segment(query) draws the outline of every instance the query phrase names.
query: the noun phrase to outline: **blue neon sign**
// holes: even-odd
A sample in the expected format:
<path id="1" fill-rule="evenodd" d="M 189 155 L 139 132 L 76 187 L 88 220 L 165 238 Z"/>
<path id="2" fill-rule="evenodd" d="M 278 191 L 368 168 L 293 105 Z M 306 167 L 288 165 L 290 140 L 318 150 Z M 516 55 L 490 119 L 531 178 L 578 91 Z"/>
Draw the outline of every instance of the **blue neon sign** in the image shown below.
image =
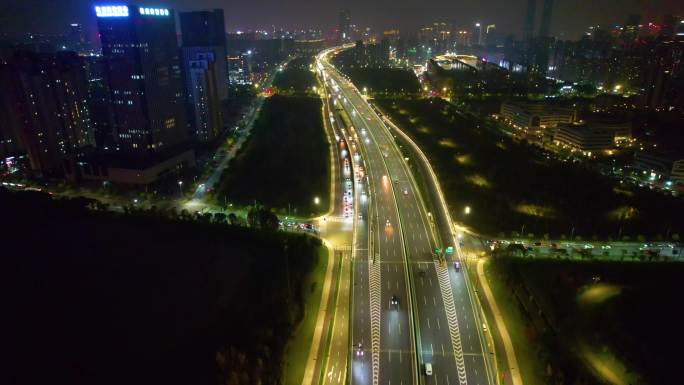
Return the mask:
<path id="1" fill-rule="evenodd" d="M 139 10 L 140 15 L 161 16 L 169 16 L 169 9 L 155 8 L 140 7 Z"/>
<path id="2" fill-rule="evenodd" d="M 96 16 L 99 17 L 129 17 L 129 11 L 128 6 L 122 5 L 109 5 L 107 6 L 95 6 Z"/>

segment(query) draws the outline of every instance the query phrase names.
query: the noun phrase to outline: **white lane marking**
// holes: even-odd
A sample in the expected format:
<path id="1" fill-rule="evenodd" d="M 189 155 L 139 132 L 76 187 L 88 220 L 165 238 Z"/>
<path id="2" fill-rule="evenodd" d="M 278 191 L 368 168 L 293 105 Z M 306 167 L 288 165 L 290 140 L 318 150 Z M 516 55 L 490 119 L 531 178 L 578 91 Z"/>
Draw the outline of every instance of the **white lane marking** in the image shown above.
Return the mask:
<path id="1" fill-rule="evenodd" d="M 372 374 L 372 385 L 378 385 L 380 360 L 379 356 L 381 331 L 380 330 L 381 306 L 381 264 L 379 259 L 375 264 L 370 258 L 368 261 L 369 283 L 369 303 L 371 331 L 371 352 Z"/>
<path id="2" fill-rule="evenodd" d="M 435 262 L 435 266 L 439 283 L 447 319 L 449 332 L 457 368 L 458 377 L 460 385 L 466 385 L 467 381 L 464 361 L 463 350 L 458 322 L 448 268 L 440 264 Z"/>

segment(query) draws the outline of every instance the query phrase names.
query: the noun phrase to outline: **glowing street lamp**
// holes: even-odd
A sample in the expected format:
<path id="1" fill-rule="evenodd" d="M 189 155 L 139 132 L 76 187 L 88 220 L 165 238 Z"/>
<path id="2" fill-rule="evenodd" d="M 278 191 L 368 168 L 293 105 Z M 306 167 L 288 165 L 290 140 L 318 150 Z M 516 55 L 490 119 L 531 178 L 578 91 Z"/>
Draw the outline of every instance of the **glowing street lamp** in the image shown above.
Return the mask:
<path id="1" fill-rule="evenodd" d="M 469 215 L 471 213 L 471 209 L 470 206 L 466 206 L 464 209 L 464 211 L 465 215 Z"/>
<path id="2" fill-rule="evenodd" d="M 183 194 L 182 187 L 183 183 L 182 181 L 178 181 L 179 189 L 181 195 Z"/>
<path id="3" fill-rule="evenodd" d="M 314 204 L 319 205 L 320 201 L 319 197 L 314 197 Z"/>

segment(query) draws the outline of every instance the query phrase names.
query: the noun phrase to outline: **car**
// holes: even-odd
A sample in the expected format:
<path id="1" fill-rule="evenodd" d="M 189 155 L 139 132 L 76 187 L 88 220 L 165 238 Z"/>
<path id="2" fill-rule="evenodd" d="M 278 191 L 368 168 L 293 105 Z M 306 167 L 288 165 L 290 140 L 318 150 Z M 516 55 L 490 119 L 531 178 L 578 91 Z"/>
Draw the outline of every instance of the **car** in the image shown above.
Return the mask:
<path id="1" fill-rule="evenodd" d="M 399 302 L 399 300 L 397 296 L 393 294 L 390 300 L 390 305 L 393 306 L 398 306 Z"/>
<path id="2" fill-rule="evenodd" d="M 432 364 L 428 362 L 429 363 L 425 363 L 424 368 L 426 377 L 427 376 L 432 376 L 433 373 Z"/>
<path id="3" fill-rule="evenodd" d="M 398 178 L 397 180 L 396 178 L 394 181 L 395 184 L 398 184 L 399 182 Z"/>
<path id="4" fill-rule="evenodd" d="M 482 326 L 483 332 L 485 332 L 485 334 L 488 330 L 486 323 L 483 323 Z"/>
<path id="5" fill-rule="evenodd" d="M 391 225 L 390 220 L 389 222 L 389 218 L 388 220 L 387 218 L 385 226 L 388 227 L 392 226 Z"/>
<path id="6" fill-rule="evenodd" d="M 454 267 L 456 271 L 460 271 L 460 268 L 461 266 L 459 261 L 455 261 L 454 263 Z"/>
<path id="7" fill-rule="evenodd" d="M 356 347 L 356 356 L 362 356 L 364 355 L 363 346 L 361 342 L 359 342 Z"/>
<path id="8" fill-rule="evenodd" d="M 408 195 L 408 189 L 406 188 L 403 189 L 403 194 L 406 195 Z"/>

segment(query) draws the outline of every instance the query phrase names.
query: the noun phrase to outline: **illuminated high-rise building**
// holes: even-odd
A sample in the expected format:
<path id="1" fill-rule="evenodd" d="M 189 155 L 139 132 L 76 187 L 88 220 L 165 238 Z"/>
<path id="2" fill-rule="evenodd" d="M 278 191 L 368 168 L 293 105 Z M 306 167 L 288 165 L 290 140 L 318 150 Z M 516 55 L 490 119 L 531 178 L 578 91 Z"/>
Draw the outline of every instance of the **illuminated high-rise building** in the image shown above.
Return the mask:
<path id="1" fill-rule="evenodd" d="M 554 0 L 544 0 L 543 5 L 541 22 L 539 32 L 539 38 L 545 38 L 549 37 L 550 33 L 550 29 L 552 16 L 553 6 Z"/>
<path id="2" fill-rule="evenodd" d="M 477 22 L 473 31 L 473 44 L 479 46 L 483 45 L 483 38 L 484 40 L 482 29 L 482 24 L 479 22 Z"/>
<path id="3" fill-rule="evenodd" d="M 93 133 L 91 129 L 87 103 L 88 91 L 83 59 L 73 52 L 37 53 L 26 51 L 18 51 L 0 66 L 0 87 L 4 96 L 0 99 L 0 126 L 9 128 L 0 130 L 3 137 L 9 133 L 19 136 L 14 138 L 28 153 L 31 169 L 39 175 L 53 175 L 62 174 L 67 164 L 66 160 L 78 158 L 87 148 L 94 146 Z"/>
<path id="4" fill-rule="evenodd" d="M 534 36 L 534 27 L 536 15 L 536 0 L 527 0 L 527 4 L 526 11 L 525 21 L 523 33 L 523 40 L 530 41 Z"/>
<path id="5" fill-rule="evenodd" d="M 227 71 L 226 37 L 223 10 L 217 9 L 212 11 L 203 11 L 180 13 L 180 18 L 182 38 L 182 58 L 184 71 L 189 120 L 196 140 L 203 142 L 208 142 L 214 139 L 221 133 L 223 126 L 221 108 L 221 102 L 227 99 L 228 82 Z"/>
<path id="6" fill-rule="evenodd" d="M 542 16 L 539 30 L 539 34 L 537 37 L 535 47 L 533 71 L 542 74 L 546 74 L 548 69 L 549 55 L 549 51 L 551 43 L 550 34 L 551 21 L 553 8 L 553 0 L 543 0 L 543 5 Z"/>
<path id="7" fill-rule="evenodd" d="M 531 71 L 534 61 L 535 53 L 534 28 L 536 16 L 536 6 L 537 0 L 528 0 L 526 10 L 525 21 L 523 31 L 523 39 L 524 47 L 522 60 L 524 65 Z"/>
<path id="8" fill-rule="evenodd" d="M 113 135 L 118 150 L 124 153 L 133 153 L 144 156 L 162 152 L 188 144 L 188 129 L 186 122 L 182 77 L 173 10 L 129 5 L 95 7 L 113 113 Z"/>
<path id="9" fill-rule="evenodd" d="M 211 11 L 180 12 L 179 16 L 181 28 L 182 42 L 182 47 L 192 47 L 213 53 L 215 57 L 215 64 L 217 68 L 217 89 L 221 100 L 225 100 L 227 96 L 228 85 L 226 56 L 227 56 L 226 41 L 226 33 L 224 17 L 224 13 L 222 9 L 215 9 Z"/>
<path id="10" fill-rule="evenodd" d="M 351 33 L 351 18 L 349 9 L 345 9 L 340 12 L 339 16 L 338 29 L 338 40 L 341 41 L 347 42 L 352 40 Z"/>
<path id="11" fill-rule="evenodd" d="M 80 53 L 85 53 L 90 49 L 86 35 L 83 28 L 83 25 L 78 23 L 69 23 L 66 39 L 66 49 L 74 51 Z"/>

